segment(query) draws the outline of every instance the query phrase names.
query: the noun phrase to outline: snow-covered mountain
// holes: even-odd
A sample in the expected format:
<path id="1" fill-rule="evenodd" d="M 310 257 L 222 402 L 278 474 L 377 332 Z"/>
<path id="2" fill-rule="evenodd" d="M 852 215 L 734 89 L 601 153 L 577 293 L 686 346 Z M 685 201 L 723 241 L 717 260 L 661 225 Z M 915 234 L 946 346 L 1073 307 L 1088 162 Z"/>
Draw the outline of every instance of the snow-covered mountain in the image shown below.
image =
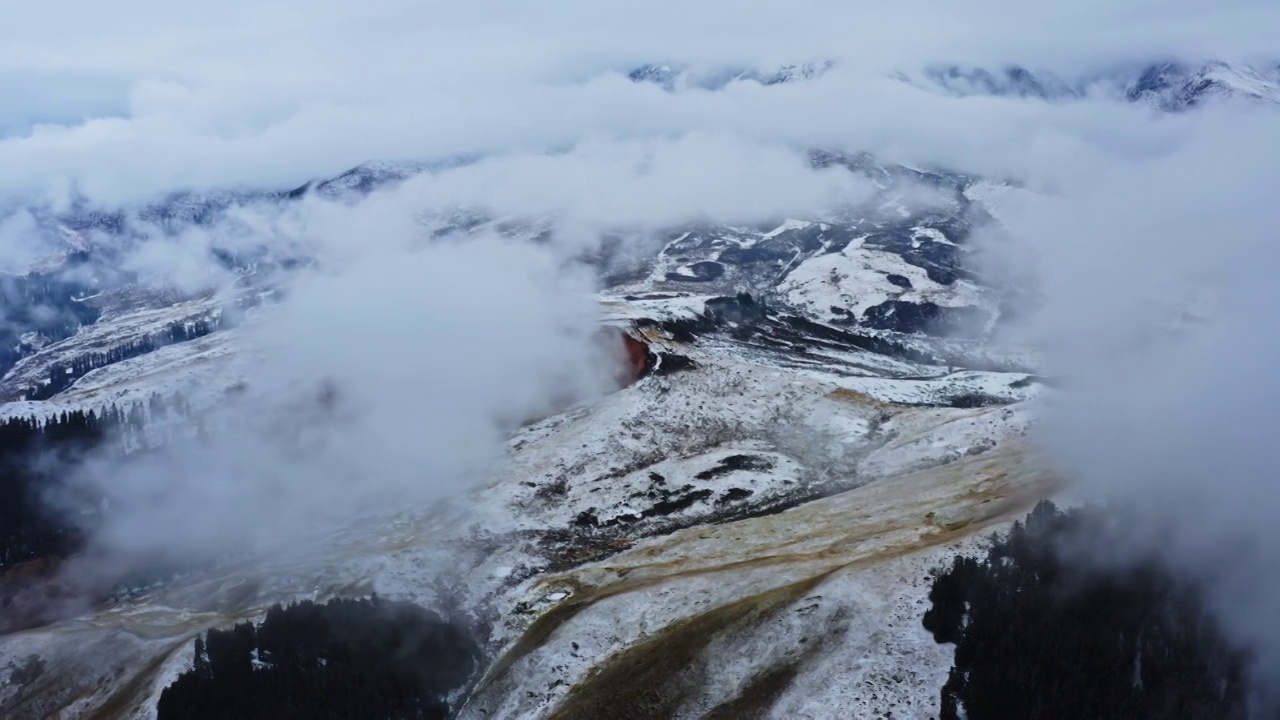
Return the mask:
<path id="1" fill-rule="evenodd" d="M 879 190 L 869 203 L 811 218 L 784 218 L 756 227 L 710 225 L 670 228 L 656 255 L 616 254 L 621 238 L 606 242 L 594 261 L 613 295 L 690 294 L 708 298 L 749 292 L 777 309 L 862 335 L 891 338 L 890 343 L 932 356 L 939 362 L 979 361 L 965 348 L 989 335 L 1001 320 L 1001 291 L 987 286 L 969 269 L 967 237 L 983 210 L 966 193 L 980 184 L 967 176 L 885 165 L 867 156 L 814 151 L 809 158 L 816 167 L 837 167 L 870 179 Z M 54 399 L 78 356 L 108 353 L 168 327 L 218 316 L 228 307 L 241 311 L 261 301 L 282 261 L 239 247 L 234 252 L 213 250 L 219 261 L 242 278 L 229 294 L 185 297 L 172 291 L 145 290 L 128 274 L 73 283 L 42 303 L 74 321 L 62 331 L 10 322 L 14 334 L 28 339 L 14 348 L 14 359 L 0 377 L 0 400 Z M 50 219 L 46 232 L 78 239 L 76 247 L 33 277 L 53 277 L 69 263 L 110 265 L 121 243 L 146 242 L 135 228 L 180 232 L 184 226 L 215 223 L 233 208 L 290 203 L 310 192 L 326 198 L 356 197 L 437 167 L 424 164 L 370 163 L 336 177 L 291 190 L 175 195 L 135 211 L 73 213 Z M 458 212 L 429 220 L 437 237 L 496 230 L 507 235 L 534 238 L 551 230 L 535 221 Z M 932 189 L 926 203 L 917 199 L 921 186 Z M 306 263 L 307 258 L 297 255 L 282 264 Z M 68 331 L 86 322 L 91 323 L 70 336 Z"/>
<path id="2" fill-rule="evenodd" d="M 770 69 L 731 67 L 712 67 L 702 68 L 679 63 L 644 64 L 628 72 L 627 76 L 632 82 L 656 84 L 669 92 L 684 89 L 719 90 L 733 82 L 752 82 L 767 86 L 810 80 L 820 77 L 836 65 L 833 61 L 821 61 L 785 65 Z"/>
<path id="3" fill-rule="evenodd" d="M 922 89 L 954 96 L 987 95 L 1054 101 L 1067 101 L 1095 97 L 1148 104 L 1172 114 L 1214 101 L 1238 100 L 1280 103 L 1280 62 L 1255 65 L 1225 63 L 1218 60 L 1196 63 L 1168 60 L 1144 65 L 1138 64 L 1070 76 L 1011 64 L 993 68 L 941 63 L 935 63 L 918 70 L 902 70 L 892 76 Z M 794 64 L 774 69 L 738 68 L 704 68 L 682 63 L 643 64 L 627 73 L 632 82 L 652 83 L 670 92 L 685 90 L 718 91 L 734 82 L 753 82 L 768 86 L 818 79 L 837 66 L 833 60 Z"/>
<path id="4" fill-rule="evenodd" d="M 977 270 L 976 229 L 1000 220 L 1001 200 L 1024 190 L 947 169 L 904 167 L 864 154 L 814 150 L 807 157 L 814 167 L 852 173 L 875 188 L 867 200 L 799 217 L 778 217 L 751 226 L 704 222 L 645 230 L 647 242 L 633 244 L 625 226 L 581 258 L 599 272 L 598 319 L 642 359 L 624 387 L 601 399 L 525 424 L 509 439 L 503 467 L 463 497 L 362 523 L 321 542 L 314 553 L 261 565 L 227 562 L 95 604 L 64 608 L 48 622 L 0 638 L 0 667 L 38 666 L 38 686 L 0 685 L 0 716 L 147 718 L 162 688 L 191 661 L 190 639 L 207 628 L 259 617 L 275 602 L 368 594 L 457 609 L 479 633 L 487 665 L 457 702 L 462 718 L 608 717 L 606 701 L 631 703 L 641 717 L 737 717 L 747 701 L 758 717 L 932 717 L 951 658 L 921 626 L 932 570 L 1058 489 L 1057 480 L 1025 442 L 1040 400 L 1052 392 L 1035 350 L 995 343 L 1013 308 L 1033 301 Z M 226 220 L 240 208 L 287 206 L 305 197 L 350 203 L 414 176 L 469 162 L 466 158 L 433 163 L 369 163 L 298 187 L 177 193 L 142 207 L 31 213 L 52 254 L 21 273 L 0 279 L 6 301 L 0 360 L 0 416 L 51 417 L 63 412 L 139 403 L 180 392 L 192 414 L 218 406 L 243 390 L 253 359 L 242 340 L 292 268 L 312 260 L 303 248 L 286 258 L 241 246 L 212 253 L 236 281 L 217 293 L 154 287 L 130 272 L 99 273 L 135 245 Z M 1223 98 L 1280 103 L 1276 73 L 1219 63 L 1191 66 L 1164 63 L 1099 77 L 1065 78 L 1015 67 L 993 70 L 941 65 L 902 79 L 935 92 L 1011 96 L 1065 103 L 1095 93 L 1178 112 Z M 627 77 L 674 92 L 751 82 L 766 86 L 819 79 L 834 66 L 818 63 L 767 70 L 724 69 L 708 73 L 677 64 L 638 67 Z M 473 207 L 420 219 L 434 237 L 462 241 L 489 230 L 534 243 L 558 231 L 548 218 L 498 217 Z"/>
<path id="5" fill-rule="evenodd" d="M 1121 66 L 1106 71 L 1068 75 L 1012 64 L 990 67 L 935 63 L 918 70 L 896 72 L 894 78 L 923 89 L 957 96 L 982 95 L 1028 98 L 1059 102 L 1094 97 L 1148 104 L 1166 112 L 1180 112 L 1208 103 L 1239 100 L 1280 104 L 1280 63 L 1266 63 L 1255 66 L 1214 61 L 1195 63 L 1172 60 Z M 626 76 L 634 82 L 655 84 L 670 92 L 685 90 L 719 91 L 734 82 L 752 82 L 767 86 L 818 79 L 837 66 L 833 60 L 795 64 L 772 69 L 699 67 L 681 63 L 644 64 L 629 71 Z"/>
<path id="6" fill-rule="evenodd" d="M 1235 100 L 1280 104 L 1280 70 L 1274 65 L 1256 67 L 1215 61 L 1199 64 L 1167 61 L 1115 69 L 1109 72 L 1066 77 L 1047 71 L 1034 71 L 1018 65 L 990 68 L 941 64 L 928 67 L 919 73 L 900 73 L 898 78 L 922 88 L 954 95 L 985 95 L 1030 98 L 1052 101 L 1070 101 L 1092 96 L 1148 104 L 1166 112 L 1181 112 L 1207 103 Z"/>
<path id="7" fill-rule="evenodd" d="M 1146 68 L 1138 79 L 1126 87 L 1126 97 L 1131 100 L 1150 103 L 1164 110 L 1177 111 L 1188 109 L 1204 103 L 1227 99 L 1244 99 L 1280 104 L 1280 73 L 1273 67 L 1269 76 L 1262 71 L 1244 65 L 1231 65 L 1220 62 L 1211 62 L 1197 68 L 1175 63 L 1166 63 Z"/>
<path id="8" fill-rule="evenodd" d="M 651 678 L 664 685 L 696 664 L 715 675 L 683 701 L 708 708 L 734 702 L 735 686 L 786 665 L 797 651 L 810 668 L 773 703 L 779 716 L 805 715 L 822 677 L 840 674 L 831 688 L 866 687 L 837 701 L 845 716 L 892 710 L 905 715 L 934 706 L 948 657 L 913 618 L 924 602 L 926 570 L 974 532 L 1010 517 L 1048 492 L 1052 480 L 1020 450 L 1031 417 L 1026 405 L 1044 391 L 1033 355 L 985 346 L 1001 320 L 1004 291 L 971 272 L 969 240 L 994 185 L 964 175 L 881 163 L 869 155 L 813 151 L 810 163 L 866 177 L 876 190 L 868 201 L 809 217 L 784 217 L 754 226 L 703 224 L 667 228 L 648 254 L 625 253 L 621 239 L 587 258 L 601 273 L 600 322 L 623 332 L 650 357 L 640 380 L 590 407 L 576 407 L 526 427 L 510 440 L 506 469 L 449 511 L 428 510 L 337 537 L 317 556 L 268 571 L 230 566 L 156 587 L 88 611 L 87 616 L 0 638 L 0 665 L 40 656 L 46 693 L 0 690 L 0 711 L 22 715 L 109 708 L 113 717 L 146 717 L 159 690 L 187 660 L 191 634 L 234 617 L 252 617 L 272 602 L 361 588 L 436 606 L 452 586 L 477 622 L 491 664 L 463 704 L 463 717 L 543 717 L 618 691 L 608 678 L 638 653 L 674 640 L 679 627 L 707 625 L 685 638 L 694 652 Z M 238 337 L 262 302 L 271 302 L 274 270 L 227 257 L 244 280 L 220 295 L 149 291 L 129 277 L 106 277 L 58 296 L 64 307 L 94 309 L 75 326 L 28 345 L 0 379 L 0 414 L 38 416 L 138 402 L 180 390 L 191 413 L 223 403 L 242 386 L 248 362 Z M 142 210 L 51 217 L 49 230 L 85 239 L 61 264 L 111 256 L 115 242 L 146 242 L 134 229 L 139 222 L 179 231 L 184 223 L 207 223 L 244 204 L 293 202 L 306 193 L 352 199 L 431 168 L 412 164 L 372 164 L 294 191 L 176 195 Z M 534 239 L 555 229 L 537 219 L 497 218 L 466 210 L 425 220 L 437 235 L 459 238 L 490 229 Z M 721 615 L 736 606 L 785 621 L 785 639 L 766 626 Z M 750 666 L 706 665 L 705 653 L 753 656 Z M 838 670 L 850 654 L 868 658 L 856 674 Z M 130 682 L 95 684 L 101 672 L 122 673 Z M 805 649 L 806 635 L 830 637 Z"/>
<path id="9" fill-rule="evenodd" d="M 76 702 L 76 709 L 112 708 L 115 717 L 146 717 L 160 689 L 189 661 L 190 637 L 203 628 L 257 615 L 274 601 L 372 591 L 433 606 L 460 601 L 475 619 L 492 662 L 463 705 L 462 717 L 548 717 L 582 702 L 599 703 L 633 685 L 614 677 L 640 657 L 662 658 L 647 675 L 650 688 L 665 688 L 703 667 L 708 679 L 671 696 L 705 709 L 731 703 L 747 684 L 802 657 L 805 670 L 773 702 L 776 717 L 813 716 L 816 702 L 847 717 L 889 711 L 910 717 L 929 713 L 950 659 L 920 625 L 929 569 L 972 536 L 1029 506 L 1053 485 L 1020 448 L 1030 417 L 1023 403 L 1041 390 L 1027 374 L 954 371 L 865 349 L 857 336 L 736 303 L 659 295 L 602 298 L 602 319 L 634 331 L 656 352 L 688 359 L 683 370 L 662 370 L 588 408 L 577 408 L 525 428 L 511 440 L 509 466 L 464 502 L 352 531 L 323 543 L 318 555 L 261 569 L 231 565 L 159 586 L 68 621 L 6 637 L 0 644 L 0 664 L 41 657 L 44 692 L 33 696 L 13 687 L 0 690 L 0 708 L 40 716 Z M 119 683 L 98 683 L 101 673 L 120 674 Z M 848 657 L 862 658 L 851 672 Z"/>

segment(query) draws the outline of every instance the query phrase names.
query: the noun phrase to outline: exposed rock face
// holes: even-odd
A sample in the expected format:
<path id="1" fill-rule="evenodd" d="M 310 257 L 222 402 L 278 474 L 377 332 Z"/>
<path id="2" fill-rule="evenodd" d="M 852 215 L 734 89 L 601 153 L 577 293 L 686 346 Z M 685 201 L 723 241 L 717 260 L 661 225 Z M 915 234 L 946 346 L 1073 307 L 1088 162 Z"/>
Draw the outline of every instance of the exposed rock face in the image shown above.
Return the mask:
<path id="1" fill-rule="evenodd" d="M 628 384 L 637 381 L 642 378 L 652 365 L 651 352 L 648 344 L 637 338 L 629 332 L 624 331 L 620 333 L 625 352 L 626 366 Z"/>
<path id="2" fill-rule="evenodd" d="M 618 374 L 619 385 L 624 387 L 632 384 L 652 373 L 663 375 L 693 367 L 692 361 L 687 357 L 659 348 L 652 348 L 644 338 L 643 332 L 636 326 L 629 325 L 625 328 L 607 328 L 602 331 L 611 343 L 618 343 L 622 345 L 621 357 L 622 365 Z"/>

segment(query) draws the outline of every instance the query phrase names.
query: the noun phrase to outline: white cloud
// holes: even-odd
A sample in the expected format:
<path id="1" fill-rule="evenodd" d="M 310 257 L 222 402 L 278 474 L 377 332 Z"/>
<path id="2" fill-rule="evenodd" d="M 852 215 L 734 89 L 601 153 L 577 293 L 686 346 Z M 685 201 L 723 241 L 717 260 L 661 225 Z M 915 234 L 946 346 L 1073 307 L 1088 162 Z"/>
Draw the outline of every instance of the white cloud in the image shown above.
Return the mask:
<path id="1" fill-rule="evenodd" d="M 9 216 L 0 218 L 0 250 L 0 273 L 13 274 L 20 273 L 33 264 L 53 254 L 57 249 L 37 232 L 38 224 L 36 219 L 29 211 L 20 210 Z"/>
<path id="2" fill-rule="evenodd" d="M 414 509 L 466 486 L 502 457 L 503 441 L 512 424 L 600 391 L 611 383 L 620 360 L 594 337 L 599 325 L 592 281 L 571 259 L 594 248 L 602 230 L 619 229 L 643 234 L 679 223 L 707 220 L 738 223 L 822 212 L 834 204 L 864 201 L 870 186 L 842 170 L 814 171 L 801 151 L 732 134 L 693 133 L 675 138 L 589 139 L 562 153 L 517 153 L 418 177 L 354 203 L 311 196 L 295 203 L 253 205 L 232 210 L 225 221 L 172 235 L 135 222 L 147 235 L 125 257 L 122 269 L 137 273 L 141 283 L 193 291 L 235 280 L 212 259 L 214 248 L 236 252 L 266 251 L 278 259 L 295 254 L 315 260 L 314 268 L 286 275 L 284 299 L 235 332 L 251 394 L 230 401 L 202 421 L 217 430 L 206 440 L 180 442 L 122 464 L 113 456 L 87 464 L 81 479 L 111 499 L 111 511 L 93 546 L 109 558 L 196 557 L 249 549 L 274 550 L 360 514 Z M 454 242 L 429 241 L 419 216 L 459 209 L 480 209 L 496 217 L 549 219 L 559 231 L 549 243 L 521 243 L 483 235 Z M 336 392 L 332 408 L 317 399 L 327 386 Z"/>
<path id="3" fill-rule="evenodd" d="M 1203 4 L 1182 2 L 1036 4 L 1006 0 L 966 0 L 941 6 L 916 0 L 892 4 L 819 0 L 741 4 L 724 2 L 574 2 L 547 8 L 512 2 L 459 3 L 235 1 L 174 4 L 132 0 L 97 9 L 63 0 L 20 7 L 0 31 L 0 87 L 20 88 L 0 140 L 0 196 L 43 191 L 51 184 L 71 181 L 93 198 L 116 204 L 172 189 L 245 184 L 279 187 L 334 173 L 365 160 L 407 158 L 573 142 L 587 136 L 654 132 L 735 131 L 758 137 L 865 143 L 871 149 L 927 138 L 905 98 L 870 81 L 889 69 L 939 60 L 1005 62 L 1075 67 L 1168 53 L 1233 57 L 1268 51 L 1280 8 L 1260 0 Z M 845 81 L 819 82 L 819 88 L 741 88 L 725 97 L 673 99 L 616 78 L 595 80 L 602 72 L 652 60 L 764 65 L 828 58 L 840 59 Z M 965 114 L 957 102 L 932 111 Z"/>
<path id="4" fill-rule="evenodd" d="M 1168 137 L 1143 149 L 1132 143 L 1068 146 L 1047 154 L 1054 195 L 1017 197 L 1001 209 L 1000 218 L 1013 237 L 1036 251 L 1030 268 L 1014 261 L 1013 270 L 1033 270 L 1045 303 L 1026 320 L 1034 341 L 1048 349 L 1052 372 L 1065 388 L 1051 403 L 1036 439 L 1085 498 L 1117 500 L 1134 507 L 1122 539 L 1113 539 L 1096 557 L 1112 562 L 1154 554 L 1178 573 L 1202 584 L 1220 621 L 1235 640 L 1256 651 L 1262 689 L 1280 670 L 1280 634 L 1274 621 L 1280 590 L 1273 568 L 1280 562 L 1280 538 L 1274 518 L 1280 513 L 1279 454 L 1271 434 L 1280 421 L 1280 384 L 1274 371 L 1280 352 L 1274 309 L 1280 302 L 1280 250 L 1271 206 L 1280 171 L 1273 159 L 1280 151 L 1274 112 L 1243 112 L 1238 108 L 1185 118 L 1164 129 Z M 994 266 L 1010 271 L 1007 246 L 994 243 Z M 1217 299 L 1210 304 L 1189 302 L 1207 297 Z"/>
<path id="5" fill-rule="evenodd" d="M 210 431 L 208 438 L 173 441 L 164 448 L 123 461 L 108 455 L 83 466 L 79 479 L 107 497 L 111 508 L 93 539 L 93 549 L 109 558 L 187 560 L 246 550 L 277 551 L 363 516 L 414 509 L 459 490 L 501 458 L 505 437 L 514 425 L 605 389 L 612 380 L 616 357 L 594 341 L 596 311 L 587 277 L 568 269 L 546 248 L 489 238 L 440 244 L 410 254 L 398 249 L 369 251 L 344 266 L 302 275 L 290 288 L 288 301 L 270 308 L 240 330 L 248 393 L 228 398 L 201 421 Z"/>
<path id="6" fill-rule="evenodd" d="M 519 215 L 562 214 L 574 222 L 597 227 L 640 225 L 654 227 L 704 220 L 750 223 L 790 214 L 817 214 L 837 204 L 868 200 L 874 187 L 842 170 L 813 171 L 803 153 L 780 146 L 758 143 L 739 136 L 695 133 L 669 140 L 587 141 L 565 154 L 537 154 L 506 157 L 411 181 L 405 192 L 418 195 L 426 205 L 488 207 L 498 213 Z"/>

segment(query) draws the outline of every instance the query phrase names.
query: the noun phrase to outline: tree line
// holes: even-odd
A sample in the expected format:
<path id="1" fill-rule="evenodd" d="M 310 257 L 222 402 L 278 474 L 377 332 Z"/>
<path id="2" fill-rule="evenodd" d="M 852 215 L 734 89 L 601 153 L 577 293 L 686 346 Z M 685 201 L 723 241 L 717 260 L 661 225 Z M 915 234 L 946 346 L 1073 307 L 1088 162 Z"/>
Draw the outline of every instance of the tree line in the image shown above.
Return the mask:
<path id="1" fill-rule="evenodd" d="M 955 644 L 955 662 L 941 691 L 941 720 L 980 720 L 1013 718 L 1132 720 L 1173 718 L 1227 720 L 1247 717 L 1246 655 L 1225 641 L 1196 587 L 1178 580 L 1154 560 L 1118 569 L 1102 569 L 1059 551 L 1074 538 L 1102 536 L 1111 511 L 1093 507 L 1062 510 L 1046 501 L 990 548 L 985 558 L 957 556 L 949 568 L 936 577 L 930 592 L 931 607 L 922 621 L 938 642 Z"/>
<path id="2" fill-rule="evenodd" d="M 85 353 L 77 356 L 68 364 L 55 364 L 50 369 L 47 383 L 29 388 L 27 400 L 46 400 L 66 390 L 77 380 L 95 369 L 147 354 L 166 346 L 196 339 L 207 335 L 221 328 L 222 324 L 221 315 L 190 321 L 181 321 L 173 323 L 163 330 L 143 336 L 130 342 L 115 346 L 104 352 Z"/>
<path id="3" fill-rule="evenodd" d="M 101 499 L 76 494 L 65 476 L 66 470 L 85 454 L 101 448 L 108 438 L 119 438 L 142 432 L 148 418 L 174 413 L 189 414 L 190 408 L 180 395 L 166 399 L 154 393 L 146 404 L 138 402 L 123 408 L 113 405 L 100 410 L 67 410 L 49 418 L 13 417 L 0 420 L 0 569 L 22 562 L 43 558 L 65 558 L 79 547 L 85 524 L 92 521 L 92 513 Z"/>
<path id="4" fill-rule="evenodd" d="M 308 600 L 285 607 L 275 604 L 259 624 L 244 622 L 224 630 L 212 629 L 195 640 L 193 665 L 162 691 L 157 707 L 158 720 L 318 720 L 362 718 L 373 720 L 436 720 L 450 716 L 449 695 L 470 681 L 480 662 L 480 650 L 466 629 L 412 603 L 387 601 L 374 596 L 368 599 L 336 599 L 321 605 Z"/>

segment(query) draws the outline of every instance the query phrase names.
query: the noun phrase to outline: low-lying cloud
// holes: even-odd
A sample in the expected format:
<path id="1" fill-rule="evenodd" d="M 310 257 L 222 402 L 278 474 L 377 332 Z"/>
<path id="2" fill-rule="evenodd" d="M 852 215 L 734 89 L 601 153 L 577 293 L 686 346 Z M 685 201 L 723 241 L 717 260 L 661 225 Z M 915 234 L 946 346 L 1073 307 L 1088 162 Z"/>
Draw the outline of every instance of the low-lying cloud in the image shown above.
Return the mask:
<path id="1" fill-rule="evenodd" d="M 305 257 L 305 266 L 275 275 L 282 298 L 255 311 L 233 333 L 245 390 L 226 396 L 197 421 L 207 432 L 122 460 L 101 456 L 82 467 L 77 480 L 107 499 L 107 511 L 90 541 L 96 555 L 125 562 L 190 560 L 243 551 L 276 552 L 362 516 L 422 508 L 489 475 L 503 458 L 505 440 L 518 424 L 611 389 L 621 364 L 620 349 L 601 342 L 595 277 L 581 261 L 608 231 L 625 230 L 640 238 L 686 222 L 746 223 L 814 213 L 870 198 L 873 186 L 842 169 L 814 170 L 800 150 L 729 135 L 692 134 L 673 138 L 585 141 L 566 151 L 509 155 L 424 174 L 358 199 L 309 196 L 294 202 L 263 201 L 232 208 L 219 222 L 170 234 L 133 218 L 133 227 L 144 235 L 124 256 L 123 265 L 143 285 L 194 291 L 228 289 L 239 278 L 216 261 L 215 252 L 255 253 L 264 260 Z M 431 237 L 431 219 L 462 211 L 546 226 L 552 233 L 541 241 L 505 238 L 488 229 L 442 239 Z"/>
<path id="2" fill-rule="evenodd" d="M 519 423 L 608 388 L 617 358 L 593 340 L 596 318 L 589 282 L 545 249 L 495 238 L 473 238 L 464 243 L 443 243 L 413 252 L 374 252 L 344 265 L 307 273 L 290 284 L 287 301 L 265 308 L 237 331 L 247 389 L 222 399 L 215 409 L 196 419 L 207 431 L 203 437 L 178 440 L 123 461 L 107 456 L 82 468 L 80 480 L 108 498 L 104 522 L 92 539 L 94 549 L 114 557 L 188 560 L 244 550 L 275 550 L 365 515 L 417 508 L 459 490 L 500 459 L 505 437 Z"/>
<path id="3" fill-rule="evenodd" d="M 914 70 L 930 62 L 1007 63 L 1066 70 L 1167 57 L 1245 59 L 1274 51 L 1270 29 L 1280 24 L 1280 9 L 1262 0 L 1236 0 L 1207 7 L 1189 2 L 1031 4 L 1009 0 L 966 0 L 944 6 L 916 1 L 893 4 L 815 0 L 737 5 L 718 0 L 693 3 L 574 2 L 551 10 L 505 1 L 470 6 L 388 0 L 297 4 L 294 0 L 164 3 L 130 0 L 100 12 L 61 0 L 15 9 L 0 36 L 0 85 L 15 99 L 0 116 L 0 198 L 62 198 L 70 190 L 111 206 L 181 188 L 284 187 L 336 173 L 368 159 L 428 159 L 447 154 L 536 149 L 577 142 L 587 136 L 736 131 L 808 142 L 837 141 L 871 151 L 927 139 L 912 101 L 878 87 L 879 80 L 896 69 Z M 717 97 L 672 98 L 655 87 L 632 84 L 620 73 L 645 62 L 686 62 L 707 66 L 774 68 L 789 63 L 835 60 L 836 71 L 795 87 L 735 87 Z"/>
<path id="4" fill-rule="evenodd" d="M 1061 158 L 1053 167 L 1055 193 L 1011 198 L 999 214 L 1006 230 L 1034 249 L 1034 267 L 1010 264 L 1037 277 L 1042 304 L 1023 328 L 1036 344 L 1047 349 L 1052 372 L 1065 388 L 1048 405 L 1037 439 L 1085 499 L 1118 501 L 1134 510 L 1122 536 L 1093 551 L 1108 562 L 1156 555 L 1176 573 L 1201 585 L 1230 637 L 1256 654 L 1255 681 L 1272 702 L 1280 669 L 1280 626 L 1275 619 L 1280 603 L 1280 538 L 1275 519 L 1280 510 L 1280 454 L 1271 435 L 1280 422 L 1280 334 L 1272 313 L 1279 300 L 1280 248 L 1270 200 L 1280 180 L 1274 159 L 1280 151 L 1276 112 L 1236 110 L 1177 120 L 1176 140 L 1138 151 L 1126 144 L 1074 165 Z"/>

